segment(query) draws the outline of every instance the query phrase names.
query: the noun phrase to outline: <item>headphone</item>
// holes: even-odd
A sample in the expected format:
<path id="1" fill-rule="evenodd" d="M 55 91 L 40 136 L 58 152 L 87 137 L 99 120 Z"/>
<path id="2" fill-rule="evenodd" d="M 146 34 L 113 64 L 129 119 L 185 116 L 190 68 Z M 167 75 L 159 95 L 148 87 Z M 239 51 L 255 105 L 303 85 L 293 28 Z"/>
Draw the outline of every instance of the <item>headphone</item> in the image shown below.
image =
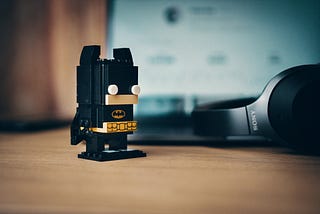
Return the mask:
<path id="1" fill-rule="evenodd" d="M 255 136 L 260 137 L 287 145 L 304 152 L 320 153 L 320 64 L 310 64 L 290 68 L 278 74 L 270 80 L 258 98 L 246 98 L 216 102 L 198 106 L 192 112 L 193 129 L 195 134 L 203 136 L 217 136 L 221 137 L 234 136 Z"/>

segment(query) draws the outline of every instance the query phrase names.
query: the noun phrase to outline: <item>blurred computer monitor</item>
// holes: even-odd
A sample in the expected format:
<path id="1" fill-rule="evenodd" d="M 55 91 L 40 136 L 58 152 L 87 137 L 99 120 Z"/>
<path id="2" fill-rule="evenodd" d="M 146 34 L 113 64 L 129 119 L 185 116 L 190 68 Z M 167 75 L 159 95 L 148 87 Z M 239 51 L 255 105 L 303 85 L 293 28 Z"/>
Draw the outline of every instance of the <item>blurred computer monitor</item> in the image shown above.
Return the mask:
<path id="1" fill-rule="evenodd" d="M 112 48 L 119 47 L 127 47 L 131 49 L 135 64 L 139 66 L 139 83 L 143 89 L 137 109 L 137 116 L 156 116 L 182 114 L 188 115 L 194 106 L 198 103 L 237 97 L 256 96 L 261 92 L 270 78 L 286 68 L 301 64 L 316 63 L 320 62 L 320 1 L 316 0 L 299 1 L 283 0 L 205 0 L 192 1 L 182 0 L 159 0 L 155 1 L 141 0 L 109 0 L 108 11 L 107 36 L 108 57 L 112 57 Z"/>

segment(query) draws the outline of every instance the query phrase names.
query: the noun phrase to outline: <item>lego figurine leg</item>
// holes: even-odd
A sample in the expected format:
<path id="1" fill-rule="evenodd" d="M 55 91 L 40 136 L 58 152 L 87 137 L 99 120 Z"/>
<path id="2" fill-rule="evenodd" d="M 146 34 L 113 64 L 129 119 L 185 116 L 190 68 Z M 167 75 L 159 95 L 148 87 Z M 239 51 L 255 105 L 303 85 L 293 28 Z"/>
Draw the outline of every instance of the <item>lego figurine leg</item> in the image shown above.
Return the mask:
<path id="1" fill-rule="evenodd" d="M 86 152 L 91 153 L 98 153 L 102 152 L 105 148 L 105 141 L 103 137 L 103 136 L 94 135 L 89 139 L 86 142 Z"/>
<path id="2" fill-rule="evenodd" d="M 101 154 L 105 149 L 105 140 L 103 136 L 96 134 L 91 134 L 89 138 L 88 136 L 85 141 L 86 141 L 86 151 L 81 153 L 82 154 L 78 154 L 78 158 L 80 158 L 94 160 L 101 158 Z"/>
<path id="3" fill-rule="evenodd" d="M 78 158 L 80 158 L 98 161 L 108 161 L 115 160 L 132 158 L 141 157 L 146 157 L 146 153 L 142 152 L 143 151 L 137 150 L 127 149 L 127 136 L 126 134 L 122 134 L 119 136 L 113 136 L 112 138 L 108 138 L 104 136 L 95 134 L 88 139 L 86 141 L 86 152 L 82 152 L 81 154 L 78 154 Z M 109 143 L 109 149 L 105 149 L 104 147 L 105 143 Z"/>
<path id="4" fill-rule="evenodd" d="M 119 136 L 113 138 L 108 141 L 109 146 L 109 150 L 120 150 L 120 149 L 122 150 L 127 149 L 127 135 L 125 134 L 123 134 Z"/>

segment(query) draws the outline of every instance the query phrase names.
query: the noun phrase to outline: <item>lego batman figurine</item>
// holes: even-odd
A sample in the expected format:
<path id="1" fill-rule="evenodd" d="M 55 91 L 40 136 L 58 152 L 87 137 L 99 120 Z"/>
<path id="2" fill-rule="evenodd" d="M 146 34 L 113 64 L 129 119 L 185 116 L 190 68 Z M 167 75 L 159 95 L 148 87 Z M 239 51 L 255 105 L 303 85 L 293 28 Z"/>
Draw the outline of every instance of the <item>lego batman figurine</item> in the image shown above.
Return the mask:
<path id="1" fill-rule="evenodd" d="M 132 134 L 137 128 L 137 122 L 133 120 L 133 104 L 138 104 L 138 96 L 140 92 L 140 88 L 138 84 L 138 67 L 134 66 L 130 49 L 126 48 L 114 49 L 113 52 L 114 59 L 100 59 L 100 46 L 85 46 L 82 51 L 80 59 L 80 64 L 77 68 L 77 101 L 78 105 L 74 119 L 71 125 L 71 145 L 76 145 L 82 141 L 86 141 L 86 151 L 77 156 L 81 158 L 98 161 L 104 161 L 140 157 L 145 157 L 147 153 L 137 150 L 127 149 L 127 134 Z M 109 144 L 109 148 L 105 150 L 105 144 Z"/>

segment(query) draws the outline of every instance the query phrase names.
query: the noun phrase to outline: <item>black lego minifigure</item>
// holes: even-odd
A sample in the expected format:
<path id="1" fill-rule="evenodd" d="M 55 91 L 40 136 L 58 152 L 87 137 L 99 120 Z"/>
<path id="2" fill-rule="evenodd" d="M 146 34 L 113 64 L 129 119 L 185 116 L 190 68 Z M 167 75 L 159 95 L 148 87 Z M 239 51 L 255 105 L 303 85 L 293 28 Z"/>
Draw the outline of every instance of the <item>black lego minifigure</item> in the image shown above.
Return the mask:
<path id="1" fill-rule="evenodd" d="M 82 51 L 80 59 L 80 64 L 77 68 L 77 101 L 78 105 L 74 119 L 71 125 L 71 145 L 76 145 L 82 141 L 86 141 L 86 151 L 78 155 L 78 157 L 97 161 L 104 161 L 140 157 L 145 157 L 147 154 L 139 150 L 135 150 L 127 149 L 127 134 L 132 134 L 137 128 L 137 122 L 133 120 L 133 104 L 138 104 L 138 95 L 140 91 L 138 84 L 138 67 L 133 65 L 133 61 L 130 49 L 126 48 L 114 49 L 113 52 L 114 59 L 100 59 L 100 46 L 85 46 Z M 109 144 L 109 149 L 105 149 L 105 144 Z"/>

